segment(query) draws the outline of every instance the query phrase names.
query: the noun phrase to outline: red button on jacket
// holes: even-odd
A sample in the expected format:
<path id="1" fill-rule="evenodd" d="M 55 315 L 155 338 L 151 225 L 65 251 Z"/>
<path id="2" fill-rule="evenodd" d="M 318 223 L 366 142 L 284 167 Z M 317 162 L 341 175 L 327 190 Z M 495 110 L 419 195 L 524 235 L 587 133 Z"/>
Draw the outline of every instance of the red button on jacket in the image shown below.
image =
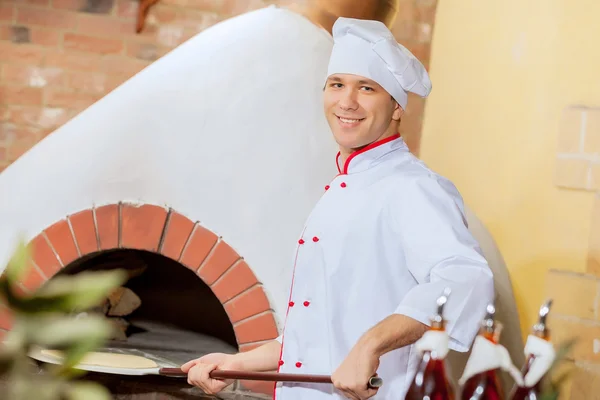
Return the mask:
<path id="1" fill-rule="evenodd" d="M 300 368 L 302 365 L 302 363 L 300 362 L 298 362 L 295 364 L 297 368 Z"/>
<path id="2" fill-rule="evenodd" d="M 315 237 L 312 238 L 313 242 L 318 242 L 319 240 L 319 238 L 315 236 Z"/>
<path id="3" fill-rule="evenodd" d="M 303 305 L 306 307 L 308 307 L 310 303 L 309 301 L 304 301 Z"/>
<path id="4" fill-rule="evenodd" d="M 301 239 L 297 242 L 300 244 L 304 244 L 304 240 L 302 239 Z"/>
<path id="5" fill-rule="evenodd" d="M 284 361 L 283 360 L 279 360 L 279 363 L 278 363 L 281 367 L 284 363 Z"/>
<path id="6" fill-rule="evenodd" d="M 290 301 L 289 304 L 290 307 L 293 307 L 295 303 L 292 301 Z"/>
<path id="7" fill-rule="evenodd" d="M 343 182 L 339 185 L 343 188 L 345 188 L 347 186 L 345 182 Z"/>

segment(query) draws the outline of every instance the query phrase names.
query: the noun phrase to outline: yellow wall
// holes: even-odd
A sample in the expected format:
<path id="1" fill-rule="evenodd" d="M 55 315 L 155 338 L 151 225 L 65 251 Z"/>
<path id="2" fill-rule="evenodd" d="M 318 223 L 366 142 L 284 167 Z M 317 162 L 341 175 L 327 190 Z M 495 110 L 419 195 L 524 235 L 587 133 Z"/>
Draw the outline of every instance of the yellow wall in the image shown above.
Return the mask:
<path id="1" fill-rule="evenodd" d="M 559 122 L 563 108 L 571 104 L 600 105 L 600 55 L 598 40 L 600 36 L 600 0 L 509 0 L 498 2 L 468 0 L 438 1 L 430 65 L 433 90 L 426 106 L 420 157 L 431 167 L 454 181 L 468 204 L 487 227 L 497 242 L 510 271 L 521 319 L 523 336 L 527 335 L 544 298 L 545 271 L 551 267 L 584 272 L 593 197 L 591 192 L 560 189 L 553 184 Z"/>

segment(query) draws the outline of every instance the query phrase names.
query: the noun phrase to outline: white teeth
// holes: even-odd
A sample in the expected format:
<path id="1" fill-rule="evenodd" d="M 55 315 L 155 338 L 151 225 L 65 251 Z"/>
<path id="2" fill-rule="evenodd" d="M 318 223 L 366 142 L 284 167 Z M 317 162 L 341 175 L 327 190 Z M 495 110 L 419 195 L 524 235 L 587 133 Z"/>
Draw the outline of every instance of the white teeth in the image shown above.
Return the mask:
<path id="1" fill-rule="evenodd" d="M 339 117 L 340 120 L 345 123 L 354 123 L 360 121 L 359 119 L 348 119 Z"/>

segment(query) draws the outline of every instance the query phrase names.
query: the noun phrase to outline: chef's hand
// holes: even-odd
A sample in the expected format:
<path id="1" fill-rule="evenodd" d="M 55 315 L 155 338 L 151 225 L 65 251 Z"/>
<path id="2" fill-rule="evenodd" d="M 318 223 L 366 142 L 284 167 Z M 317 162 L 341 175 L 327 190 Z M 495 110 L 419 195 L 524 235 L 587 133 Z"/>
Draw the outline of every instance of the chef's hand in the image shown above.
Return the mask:
<path id="1" fill-rule="evenodd" d="M 332 375 L 332 381 L 335 388 L 342 392 L 345 397 L 355 400 L 363 400 L 374 396 L 377 392 L 377 388 L 372 388 L 368 387 L 368 382 L 371 377 L 375 375 L 379 365 L 379 357 L 371 350 L 359 343 L 356 344 L 345 359 Z"/>
<path id="2" fill-rule="evenodd" d="M 188 374 L 188 383 L 201 389 L 207 394 L 215 394 L 221 391 L 234 382 L 234 380 L 228 380 L 214 379 L 209 376 L 210 372 L 216 369 L 225 370 L 231 370 L 238 369 L 237 363 L 235 355 L 220 353 L 212 353 L 188 362 L 181 366 L 182 371 Z"/>

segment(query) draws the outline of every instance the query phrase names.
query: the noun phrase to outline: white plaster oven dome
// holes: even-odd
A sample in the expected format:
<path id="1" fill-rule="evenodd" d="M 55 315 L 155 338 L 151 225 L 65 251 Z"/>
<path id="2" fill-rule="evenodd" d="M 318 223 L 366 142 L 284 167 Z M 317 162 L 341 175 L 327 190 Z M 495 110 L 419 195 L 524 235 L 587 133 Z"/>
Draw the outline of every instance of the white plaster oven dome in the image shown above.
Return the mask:
<path id="1" fill-rule="evenodd" d="M 69 215 L 95 207 L 122 202 L 156 205 L 174 210 L 222 237 L 246 260 L 265 287 L 275 310 L 279 313 L 287 300 L 287 266 L 291 261 L 295 240 L 311 207 L 321 194 L 322 188 L 336 172 L 332 155 L 336 149 L 323 116 L 321 103 L 310 100 L 320 98 L 331 42 L 330 35 L 297 14 L 275 7 L 268 7 L 227 20 L 204 31 L 145 69 L 46 138 L 6 169 L 0 176 L 0 260 L 5 264 L 17 234 L 22 231 L 28 239 Z"/>

